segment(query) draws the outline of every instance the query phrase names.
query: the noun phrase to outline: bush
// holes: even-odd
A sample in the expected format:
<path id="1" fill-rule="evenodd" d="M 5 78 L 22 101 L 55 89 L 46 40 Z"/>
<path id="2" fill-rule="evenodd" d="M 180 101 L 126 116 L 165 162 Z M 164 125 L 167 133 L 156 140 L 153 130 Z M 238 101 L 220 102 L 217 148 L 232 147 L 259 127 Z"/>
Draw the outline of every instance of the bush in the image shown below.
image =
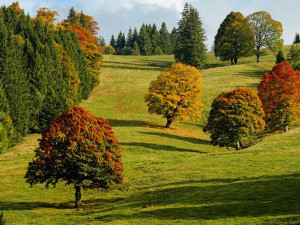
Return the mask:
<path id="1" fill-rule="evenodd" d="M 5 225 L 6 223 L 6 219 L 5 221 L 3 213 L 0 213 L 0 225 Z"/>
<path id="2" fill-rule="evenodd" d="M 114 46 L 108 45 L 110 46 L 105 46 L 103 47 L 104 51 L 103 49 L 103 54 L 114 55 L 116 54 L 116 52 L 114 48 L 112 47 Z"/>
<path id="3" fill-rule="evenodd" d="M 131 51 L 132 52 L 130 47 L 124 47 L 121 51 L 121 55 L 131 55 Z"/>

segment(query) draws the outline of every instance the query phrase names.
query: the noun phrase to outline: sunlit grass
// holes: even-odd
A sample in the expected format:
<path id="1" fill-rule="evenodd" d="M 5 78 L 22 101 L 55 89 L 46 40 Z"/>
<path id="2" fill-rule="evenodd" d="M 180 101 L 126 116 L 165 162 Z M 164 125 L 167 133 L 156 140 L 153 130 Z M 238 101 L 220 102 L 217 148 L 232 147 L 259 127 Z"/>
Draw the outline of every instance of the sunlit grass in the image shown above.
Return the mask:
<path id="1" fill-rule="evenodd" d="M 237 151 L 211 146 L 209 136 L 202 132 L 204 120 L 197 122 L 190 121 L 174 123 L 172 129 L 163 128 L 166 122 L 162 117 L 148 113 L 144 98 L 150 82 L 155 79 L 164 68 L 170 66 L 174 61 L 172 56 L 153 56 L 149 57 L 123 56 L 105 56 L 105 65 L 101 72 L 101 82 L 88 99 L 81 104 L 94 114 L 109 119 L 123 151 L 125 186 L 108 191 L 92 190 L 83 191 L 83 209 L 79 211 L 73 208 L 74 194 L 73 187 L 62 184 L 48 190 L 42 185 L 31 188 L 25 182 L 24 177 L 28 163 L 33 156 L 33 150 L 37 145 L 38 135 L 31 135 L 22 143 L 0 156 L 0 211 L 3 211 L 8 224 L 163 224 L 296 224 L 300 222 L 300 174 L 300 128 L 296 126 L 288 133 L 279 133 L 266 136 L 261 142 L 247 149 Z M 208 113 L 212 100 L 223 91 L 231 90 L 237 87 L 247 87 L 255 90 L 264 72 L 271 69 L 275 60 L 275 54 L 270 54 L 262 57 L 262 62 L 257 64 L 254 57 L 241 59 L 238 65 L 230 66 L 228 62 L 222 62 L 209 53 L 206 69 L 202 70 L 203 80 L 204 101 L 206 105 L 204 116 Z"/>

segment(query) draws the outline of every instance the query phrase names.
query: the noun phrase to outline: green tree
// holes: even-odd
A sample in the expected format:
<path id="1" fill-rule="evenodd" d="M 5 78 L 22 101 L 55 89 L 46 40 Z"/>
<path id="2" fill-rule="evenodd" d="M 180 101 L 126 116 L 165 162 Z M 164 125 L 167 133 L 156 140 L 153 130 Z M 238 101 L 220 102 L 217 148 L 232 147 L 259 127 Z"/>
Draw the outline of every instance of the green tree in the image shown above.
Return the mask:
<path id="1" fill-rule="evenodd" d="M 293 43 L 294 44 L 300 43 L 300 37 L 299 33 L 296 33 Z"/>
<path id="2" fill-rule="evenodd" d="M 282 51 L 281 50 L 277 53 L 276 58 L 276 64 L 280 63 L 285 61 L 285 58 Z"/>
<path id="3" fill-rule="evenodd" d="M 189 118 L 196 119 L 196 120 L 201 118 L 201 113 L 203 110 L 204 106 L 201 99 L 202 95 L 202 77 L 199 71 L 194 67 L 186 65 L 180 63 L 176 63 L 171 66 L 171 68 L 167 68 L 159 75 L 155 81 L 152 81 L 149 87 L 149 93 L 145 97 L 145 101 L 148 106 L 148 110 L 151 114 L 154 113 L 162 116 L 167 119 L 166 128 L 170 127 L 171 123 L 177 120 L 183 121 Z"/>
<path id="4" fill-rule="evenodd" d="M 116 41 L 114 37 L 114 36 L 113 34 L 110 41 L 110 45 L 115 49 L 117 45 L 116 46 Z"/>
<path id="5" fill-rule="evenodd" d="M 152 43 L 153 54 L 155 55 L 158 49 L 156 48 L 159 47 L 160 37 L 159 33 L 157 29 L 156 24 L 153 24 L 152 29 L 150 34 L 150 38 Z"/>
<path id="6" fill-rule="evenodd" d="M 247 16 L 247 18 L 252 29 L 255 37 L 255 53 L 257 58 L 257 62 L 260 62 L 261 48 L 265 47 L 268 48 L 273 51 L 280 49 L 283 44 L 283 40 L 281 38 L 283 31 L 282 25 L 281 22 L 272 19 L 271 15 L 267 12 L 263 11 L 259 11 Z"/>
<path id="7" fill-rule="evenodd" d="M 171 38 L 169 33 L 167 29 L 166 23 L 164 22 L 163 22 L 159 31 L 160 38 L 159 42 L 159 46 L 160 46 L 164 54 L 168 54 L 166 55 L 172 54 L 171 47 L 171 42 L 170 38 Z"/>
<path id="8" fill-rule="evenodd" d="M 120 31 L 120 32 L 117 39 L 116 44 L 116 50 L 117 54 L 120 54 L 122 49 L 125 47 L 126 41 L 125 35 Z"/>
<path id="9" fill-rule="evenodd" d="M 153 48 L 151 40 L 149 34 L 147 26 L 144 24 L 143 24 L 140 29 L 139 36 L 139 47 L 142 55 L 151 55 L 153 51 Z"/>
<path id="10" fill-rule="evenodd" d="M 254 36 L 248 21 L 240 12 L 232 12 L 227 15 L 223 22 L 221 24 L 215 37 L 214 44 L 214 50 L 215 56 L 219 56 L 222 61 L 230 60 L 232 65 L 237 64 L 238 58 L 250 56 L 253 52 L 253 49 L 255 45 L 254 40 Z"/>
<path id="11" fill-rule="evenodd" d="M 195 8 L 190 5 L 186 3 L 182 13 L 182 17 L 178 23 L 177 36 L 174 52 L 176 62 L 181 62 L 188 65 L 194 66 L 200 69 L 204 67 L 206 58 L 206 47 L 204 43 L 205 39 L 205 32 L 202 27 L 202 23 L 198 12 Z"/>
<path id="12" fill-rule="evenodd" d="M 132 48 L 133 46 L 133 33 L 131 27 L 130 27 L 128 32 L 126 42 L 126 46 Z"/>
<path id="13" fill-rule="evenodd" d="M 77 13 L 74 8 L 75 7 L 71 7 L 68 14 L 67 21 L 68 23 L 69 21 L 70 25 L 73 25 L 77 23 L 78 21 Z"/>
<path id="14" fill-rule="evenodd" d="M 170 43 L 171 49 L 170 48 L 171 53 L 169 54 L 174 54 L 175 46 L 176 46 L 177 34 L 177 29 L 174 27 L 171 32 L 170 35 L 170 41 L 171 45 Z"/>
<path id="15" fill-rule="evenodd" d="M 107 189 L 114 183 L 118 184 L 122 182 L 123 165 L 118 141 L 117 141 L 107 120 L 93 115 L 81 107 L 75 106 L 62 114 L 56 120 L 51 123 L 43 133 L 39 143 L 39 147 L 35 151 L 35 159 L 30 163 L 25 176 L 27 182 L 32 186 L 39 183 L 46 183 L 46 188 L 50 185 L 55 186 L 60 181 L 65 181 L 67 185 L 74 185 L 75 189 L 75 207 L 81 207 L 81 188 L 87 189 L 102 188 Z"/>
<path id="16" fill-rule="evenodd" d="M 289 50 L 287 57 L 287 59 L 292 66 L 294 67 L 297 63 L 298 62 L 300 61 L 300 49 L 298 45 L 292 45 Z"/>
<path id="17" fill-rule="evenodd" d="M 223 92 L 217 97 L 213 101 L 207 123 L 203 129 L 205 132 L 210 134 L 212 144 L 215 145 L 240 148 L 243 147 L 243 141 L 252 135 L 260 132 L 264 129 L 265 123 L 263 119 L 264 113 L 260 99 L 254 91 L 246 88 L 238 88 L 232 91 Z"/>

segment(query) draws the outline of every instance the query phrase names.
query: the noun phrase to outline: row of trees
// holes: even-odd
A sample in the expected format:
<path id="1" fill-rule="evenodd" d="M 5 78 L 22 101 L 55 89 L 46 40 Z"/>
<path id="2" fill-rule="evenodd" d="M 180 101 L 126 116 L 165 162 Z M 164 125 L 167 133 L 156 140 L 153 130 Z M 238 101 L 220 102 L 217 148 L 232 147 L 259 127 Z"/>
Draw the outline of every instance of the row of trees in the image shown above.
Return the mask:
<path id="1" fill-rule="evenodd" d="M 230 60 L 232 64 L 237 64 L 238 58 L 250 56 L 255 54 L 257 58 L 257 62 L 260 62 L 261 50 L 263 47 L 268 48 L 274 51 L 280 49 L 283 44 L 283 40 L 281 38 L 282 32 L 283 34 L 282 24 L 278 21 L 273 20 L 270 14 L 261 10 L 260 12 L 256 12 L 250 15 L 245 18 L 240 12 L 232 12 L 227 16 L 221 24 L 215 37 L 214 44 L 214 50 L 215 56 L 219 57 L 223 61 Z"/>
<path id="2" fill-rule="evenodd" d="M 150 25 L 152 24 L 143 24 L 138 32 L 136 26 L 132 31 L 131 27 L 128 32 L 126 38 L 124 33 L 120 32 L 116 38 L 112 35 L 109 45 L 115 49 L 116 54 L 127 55 L 140 55 L 138 54 L 147 55 L 152 55 L 173 54 L 174 44 L 174 40 L 176 31 L 175 27 L 170 34 L 168 30 L 165 22 L 163 22 L 160 29 L 158 31 L 156 24 Z M 106 53 L 114 53 L 112 49 Z"/>
<path id="3" fill-rule="evenodd" d="M 20 141 L 24 136 L 30 132 L 38 130 L 42 130 L 64 111 L 75 104 L 77 104 L 83 99 L 87 99 L 91 91 L 98 83 L 97 73 L 102 56 L 90 51 L 93 44 L 89 39 L 84 36 L 80 36 L 78 30 L 83 30 L 89 28 L 82 28 L 81 25 L 71 25 L 67 20 L 55 26 L 54 23 L 57 12 L 44 8 L 38 10 L 36 18 L 32 18 L 28 15 L 25 15 L 18 2 L 14 2 L 8 7 L 3 6 L 0 10 L 0 116 L 0 152 Z M 90 45 L 86 49 L 85 46 Z"/>
<path id="4" fill-rule="evenodd" d="M 271 72 L 265 73 L 258 87 L 258 95 L 252 90 L 245 88 L 238 88 L 232 91 L 224 92 L 214 99 L 209 116 L 208 120 L 203 130 L 209 134 L 214 145 L 235 147 L 238 149 L 247 146 L 252 136 L 259 135 L 264 130 L 271 132 L 284 128 L 288 132 L 288 126 L 297 120 L 300 121 L 300 72 L 292 69 L 291 65 L 287 61 L 274 66 Z M 202 94 L 201 79 L 201 75 L 197 69 L 193 67 L 179 63 L 177 63 L 166 69 L 149 85 L 149 92 L 145 97 L 145 101 L 148 106 L 148 111 L 162 116 L 167 119 L 166 129 L 169 128 L 172 122 L 178 120 L 183 121 L 189 118 L 196 119 L 200 119 L 204 106 L 201 99 Z"/>

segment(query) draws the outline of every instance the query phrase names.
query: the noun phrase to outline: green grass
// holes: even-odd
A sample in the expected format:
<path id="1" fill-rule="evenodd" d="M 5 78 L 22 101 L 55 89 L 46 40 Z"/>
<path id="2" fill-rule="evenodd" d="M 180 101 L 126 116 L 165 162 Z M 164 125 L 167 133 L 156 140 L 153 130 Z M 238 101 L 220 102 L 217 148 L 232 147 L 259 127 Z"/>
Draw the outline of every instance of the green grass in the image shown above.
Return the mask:
<path id="1" fill-rule="evenodd" d="M 105 56 L 105 65 L 101 73 L 101 84 L 93 92 L 89 99 L 81 104 L 96 115 L 109 119 L 116 136 L 120 142 L 123 151 L 125 186 L 108 191 L 88 190 L 83 192 L 83 209 L 78 211 L 73 208 L 74 188 L 63 184 L 48 190 L 41 184 L 31 188 L 25 182 L 24 176 L 28 163 L 33 156 L 33 151 L 37 144 L 38 135 L 29 135 L 24 142 L 0 155 L 0 211 L 3 211 L 8 224 L 152 224 L 300 224 L 300 128 L 298 123 L 289 133 L 278 133 L 267 136 L 259 143 L 247 149 L 236 151 L 212 146 L 209 141 L 209 136 L 202 132 L 203 121 L 197 122 L 188 121 L 174 123 L 172 129 L 163 129 L 166 121 L 159 116 L 148 114 L 144 98 L 150 82 L 166 67 L 173 63 L 173 56 L 138 57 L 134 56 Z M 228 62 L 221 62 L 210 53 L 209 63 L 203 71 L 203 86 L 206 109 L 204 115 L 208 113 L 212 99 L 224 91 L 231 90 L 237 87 L 248 87 L 255 90 L 264 72 L 271 69 L 276 56 L 270 54 L 263 57 L 260 64 L 255 63 L 255 57 L 240 60 L 239 65 L 229 66 Z"/>

